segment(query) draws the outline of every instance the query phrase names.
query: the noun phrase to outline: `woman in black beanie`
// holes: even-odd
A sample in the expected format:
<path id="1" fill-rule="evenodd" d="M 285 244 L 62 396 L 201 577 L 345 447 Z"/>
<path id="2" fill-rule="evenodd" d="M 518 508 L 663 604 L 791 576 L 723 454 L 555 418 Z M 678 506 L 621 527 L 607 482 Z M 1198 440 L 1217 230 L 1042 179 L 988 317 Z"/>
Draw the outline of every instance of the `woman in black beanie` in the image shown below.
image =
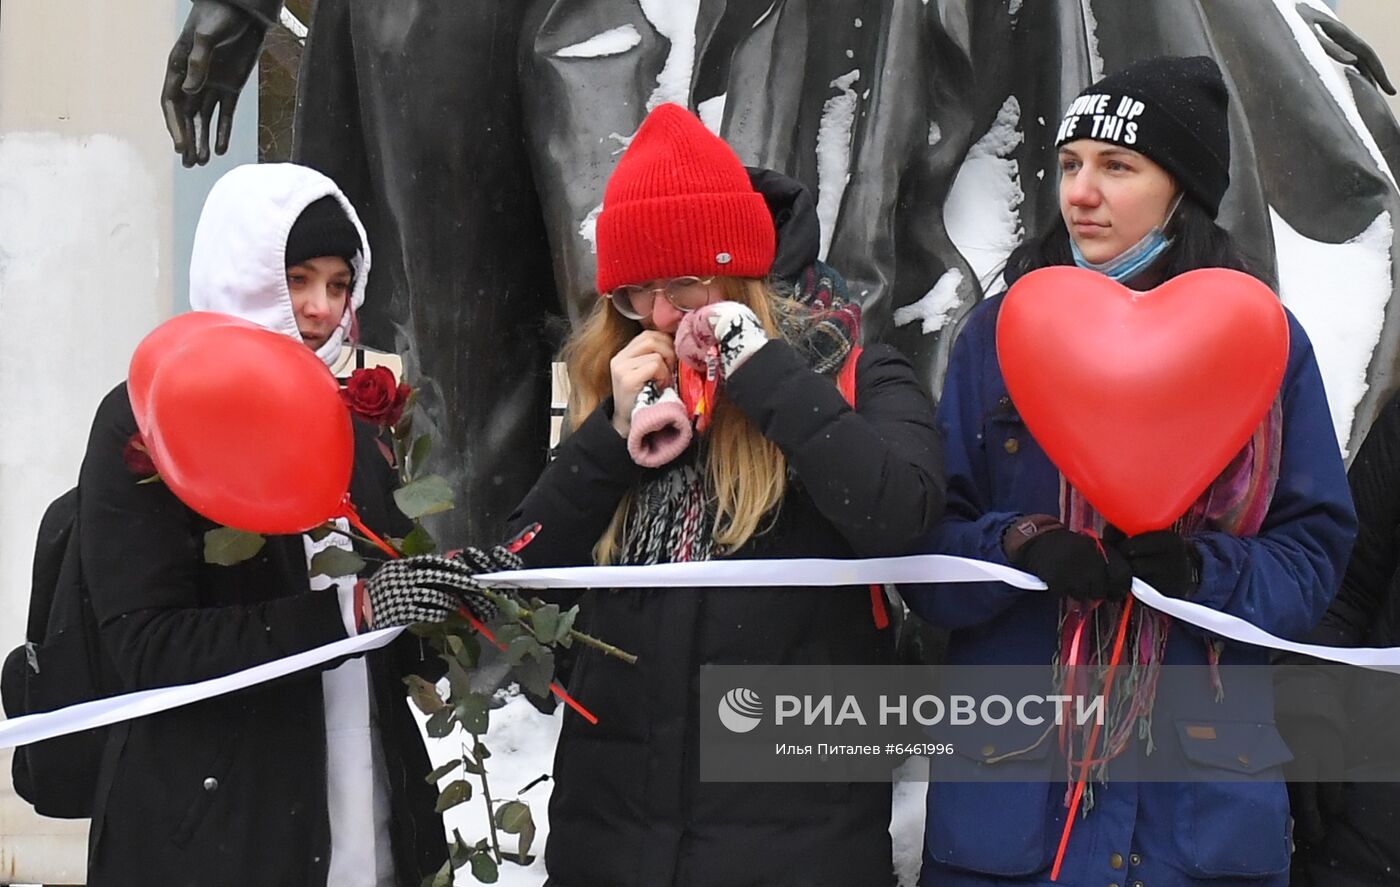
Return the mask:
<path id="1" fill-rule="evenodd" d="M 1290 315 L 1290 354 L 1280 394 L 1244 449 L 1172 528 L 1127 538 L 1112 528 L 1050 462 L 1011 402 L 996 355 L 995 328 L 1003 297 L 992 298 L 971 312 L 953 350 L 938 414 L 947 459 L 948 509 L 930 550 L 1008 564 L 1043 578 L 1049 593 L 1026 592 L 995 584 L 906 588 L 910 607 L 932 623 L 950 630 L 950 664 L 1046 666 L 1047 683 L 1072 664 L 1089 673 L 1086 693 L 1099 694 L 1131 576 L 1139 577 L 1164 594 L 1246 619 L 1272 634 L 1298 638 L 1319 619 L 1333 594 L 1355 531 L 1355 517 L 1319 372 L 1306 334 Z M 1289 810 L 1279 768 L 1289 754 L 1273 725 L 1272 689 L 1262 669 L 1224 671 L 1229 666 L 1267 664 L 1267 650 L 1220 642 L 1145 606 L 1132 610 L 1106 720 L 1056 882 L 1051 875 L 1069 811 L 1064 764 L 1083 758 L 1084 736 L 1013 721 L 976 742 L 959 741 L 952 766 L 964 768 L 963 780 L 930 784 L 922 884 L 949 887 L 998 884 L 1286 884 L 1289 856 Z M 1096 82 L 1071 104 L 1058 131 L 1061 219 L 1010 256 L 1007 281 L 1048 265 L 1080 265 L 1141 291 L 1203 266 L 1250 270 L 1231 238 L 1214 220 L 1229 182 L 1228 96 L 1216 63 L 1204 57 L 1148 59 Z"/>

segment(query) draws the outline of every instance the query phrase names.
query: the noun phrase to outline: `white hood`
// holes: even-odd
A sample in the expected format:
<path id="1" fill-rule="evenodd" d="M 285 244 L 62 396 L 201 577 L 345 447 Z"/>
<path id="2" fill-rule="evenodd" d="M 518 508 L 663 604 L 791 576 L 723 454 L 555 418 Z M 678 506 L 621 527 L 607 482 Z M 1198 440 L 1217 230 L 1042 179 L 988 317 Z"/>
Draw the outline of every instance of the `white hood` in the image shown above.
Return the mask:
<path id="1" fill-rule="evenodd" d="M 286 280 L 285 252 L 288 234 L 305 207 L 328 194 L 338 200 L 360 236 L 361 250 L 351 262 L 354 280 L 349 307 L 337 331 L 315 353 L 328 366 L 335 364 L 353 322 L 352 314 L 362 306 L 371 260 L 366 234 L 354 207 L 331 179 L 308 167 L 288 163 L 240 165 L 221 177 L 207 196 L 196 230 L 190 264 L 190 302 L 193 309 L 231 314 L 302 342 Z"/>

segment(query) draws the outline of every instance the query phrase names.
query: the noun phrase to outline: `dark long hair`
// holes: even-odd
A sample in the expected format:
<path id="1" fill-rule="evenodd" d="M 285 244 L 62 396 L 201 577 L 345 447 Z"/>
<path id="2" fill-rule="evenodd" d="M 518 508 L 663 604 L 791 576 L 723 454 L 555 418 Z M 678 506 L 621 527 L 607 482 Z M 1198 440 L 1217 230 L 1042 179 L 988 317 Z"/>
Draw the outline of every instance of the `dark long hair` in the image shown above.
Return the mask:
<path id="1" fill-rule="evenodd" d="M 1210 267 L 1226 268 L 1250 274 L 1277 292 L 1277 285 L 1273 275 L 1248 257 L 1231 234 L 1221 227 L 1188 192 L 1183 197 L 1165 233 L 1174 241 L 1160 260 L 1164 281 L 1187 271 Z M 1069 232 L 1058 213 L 1045 232 L 1021 244 L 1012 252 L 1006 263 L 1005 278 L 1008 286 L 1030 271 L 1049 266 L 1074 264 Z"/>

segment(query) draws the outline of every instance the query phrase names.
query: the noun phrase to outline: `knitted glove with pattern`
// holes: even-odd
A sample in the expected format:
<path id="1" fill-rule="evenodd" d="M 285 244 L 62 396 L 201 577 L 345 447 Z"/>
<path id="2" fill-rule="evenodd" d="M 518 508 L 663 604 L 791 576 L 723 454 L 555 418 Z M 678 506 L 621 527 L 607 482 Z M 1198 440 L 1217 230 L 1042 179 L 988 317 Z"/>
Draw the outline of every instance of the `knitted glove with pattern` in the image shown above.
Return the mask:
<path id="1" fill-rule="evenodd" d="M 677 330 L 675 340 L 678 357 L 696 369 L 705 369 L 709 353 L 717 349 L 721 371 L 724 378 L 728 378 L 750 357 L 768 342 L 768 335 L 751 309 L 737 302 L 723 301 L 705 306 L 686 315 Z"/>
<path id="2" fill-rule="evenodd" d="M 367 622 L 374 629 L 423 623 L 438 623 L 464 608 L 480 621 L 487 622 L 496 615 L 497 608 L 481 591 L 482 587 L 474 578 L 476 574 L 521 568 L 521 560 L 499 546 L 489 551 L 469 547 L 451 558 L 435 555 L 424 555 L 389 561 L 366 582 L 369 611 Z"/>

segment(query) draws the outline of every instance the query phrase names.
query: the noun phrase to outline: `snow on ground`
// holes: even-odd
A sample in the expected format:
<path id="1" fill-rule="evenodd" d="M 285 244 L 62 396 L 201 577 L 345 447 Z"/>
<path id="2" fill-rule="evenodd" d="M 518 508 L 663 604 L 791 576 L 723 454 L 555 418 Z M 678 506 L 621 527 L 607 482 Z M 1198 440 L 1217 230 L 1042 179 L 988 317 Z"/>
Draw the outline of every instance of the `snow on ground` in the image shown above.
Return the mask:
<path id="1" fill-rule="evenodd" d="M 844 191 L 849 179 L 850 148 L 858 99 L 852 86 L 861 76 L 858 68 L 831 81 L 830 88 L 840 90 L 840 94 L 829 98 L 824 104 L 817 137 L 818 185 L 817 213 L 820 225 L 820 244 L 819 257 L 824 260 L 830 246 Z"/>
<path id="2" fill-rule="evenodd" d="M 633 25 L 629 23 L 600 33 L 586 40 L 558 50 L 555 55 L 560 58 L 596 58 L 621 54 L 640 44 L 641 36 Z"/>
<path id="3" fill-rule="evenodd" d="M 925 804 L 927 785 L 926 776 L 920 780 L 895 782 L 893 789 L 891 832 L 893 847 L 894 866 L 898 887 L 916 887 L 923 854 L 923 841 L 926 809 Z"/>
<path id="4" fill-rule="evenodd" d="M 552 717 L 541 714 L 520 694 L 510 694 L 504 706 L 491 712 L 489 730 L 483 741 L 492 753 L 487 762 L 487 776 L 494 801 L 517 799 L 528 803 L 538 831 L 530 851 L 536 859 L 526 868 L 508 861 L 500 867 L 499 887 L 540 887 L 545 881 L 543 851 L 548 833 L 548 802 L 552 784 L 548 781 L 538 783 L 521 794 L 521 790 L 541 776 L 552 773 L 554 750 L 562 721 L 562 705 Z M 456 828 L 469 843 L 489 835 L 489 827 L 479 783 L 473 776 L 475 794 L 472 800 L 447 811 L 444 815 L 448 835 Z M 460 756 L 461 733 L 442 739 L 424 738 L 434 767 Z M 517 847 L 515 836 L 500 835 L 503 851 L 512 851 Z M 468 885 L 476 883 L 467 870 L 458 873 L 457 884 Z M 459 771 L 446 777 L 439 783 L 440 788 L 461 775 Z M 426 720 L 419 714 L 420 730 Z"/>
<path id="5" fill-rule="evenodd" d="M 1361 234 L 1343 244 L 1322 243 L 1299 234 L 1271 207 L 1271 217 L 1279 271 L 1281 298 L 1307 331 L 1315 349 L 1340 444 L 1345 452 L 1355 408 L 1367 389 L 1366 372 L 1373 351 L 1379 340 L 1386 305 L 1392 289 L 1390 247 L 1393 231 L 1391 216 L 1383 212 Z"/>
<path id="6" fill-rule="evenodd" d="M 1024 139 L 1019 127 L 1020 107 L 1015 96 L 1008 96 L 990 129 L 969 151 L 956 177 L 943 210 L 945 226 L 953 243 L 968 262 L 985 290 L 1025 234 L 1018 211 L 1024 201 L 1017 164 L 1012 154 Z"/>
<path id="7" fill-rule="evenodd" d="M 942 329 L 958 305 L 958 290 L 963 280 L 963 273 L 957 269 L 951 269 L 943 274 L 934 286 L 919 300 L 896 310 L 893 315 L 893 320 L 896 326 L 902 326 L 920 320 L 923 334 L 933 333 Z"/>
<path id="8" fill-rule="evenodd" d="M 522 695 L 508 694 L 504 706 L 491 712 L 490 729 L 484 741 L 493 754 L 488 760 L 488 778 L 494 800 L 518 799 L 529 803 L 538 833 L 530 851 L 536 857 L 528 867 L 506 862 L 501 866 L 498 887 L 542 887 L 546 877 L 543 853 L 549 829 L 547 808 L 553 782 L 542 781 L 521 794 L 520 790 L 541 776 L 552 772 L 554 751 L 562 721 L 563 705 L 551 717 L 539 713 Z M 895 783 L 891 829 L 899 887 L 915 887 L 922 851 L 925 787 L 915 758 L 904 777 L 919 780 Z M 444 816 L 448 835 L 456 827 L 465 839 L 473 842 L 489 834 L 484 805 L 478 793 L 472 800 L 448 811 Z M 461 741 L 454 736 L 440 740 L 423 736 L 434 767 L 458 757 Z M 462 887 L 476 883 L 464 869 L 456 880 Z M 514 836 L 502 836 L 503 849 L 513 850 L 516 845 Z M 445 785 L 456 776 L 449 775 L 439 785 Z M 419 715 L 420 730 L 426 719 Z"/>

